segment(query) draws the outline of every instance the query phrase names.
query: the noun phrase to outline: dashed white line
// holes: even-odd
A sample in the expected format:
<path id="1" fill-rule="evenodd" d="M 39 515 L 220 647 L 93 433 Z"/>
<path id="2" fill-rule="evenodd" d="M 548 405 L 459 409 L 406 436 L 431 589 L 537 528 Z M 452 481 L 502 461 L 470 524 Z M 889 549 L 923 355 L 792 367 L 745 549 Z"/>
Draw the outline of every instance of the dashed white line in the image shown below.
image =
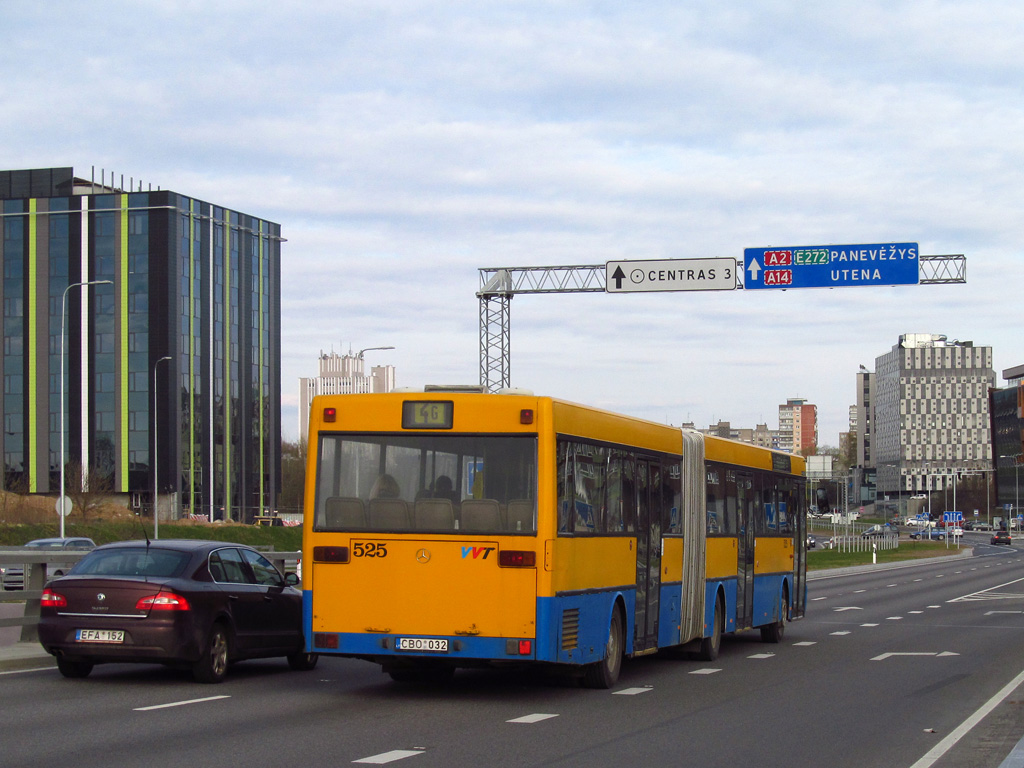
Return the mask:
<path id="1" fill-rule="evenodd" d="M 704 669 L 695 670 L 687 673 L 693 675 L 708 675 L 716 673 L 722 671 L 721 668 L 702 668 Z"/>
<path id="2" fill-rule="evenodd" d="M 534 713 L 535 714 L 526 715 L 521 717 L 508 720 L 505 722 L 512 723 L 531 724 L 557 717 L 559 716 L 556 714 Z"/>
<path id="3" fill-rule="evenodd" d="M 746 658 L 750 659 L 766 659 L 774 657 L 776 655 L 773 653 L 761 653 L 757 654 L 751 655 Z"/>
<path id="4" fill-rule="evenodd" d="M 421 754 L 426 750 L 417 748 L 416 750 L 394 750 L 376 755 L 363 758 L 352 761 L 353 763 L 370 764 L 384 764 Z"/>
<path id="5" fill-rule="evenodd" d="M 653 690 L 653 686 L 646 686 L 644 687 L 637 687 L 629 688 L 613 692 L 613 695 L 636 695 L 648 692 Z"/>
<path id="6" fill-rule="evenodd" d="M 793 644 L 796 647 L 807 646 L 811 646 L 817 644 L 817 641 L 800 641 L 802 642 L 797 642 Z"/>
<path id="7" fill-rule="evenodd" d="M 157 705 L 134 708 L 134 711 L 150 711 L 207 702 L 216 700 L 227 699 L 231 697 L 227 695 L 220 695 L 189 700 L 185 700 Z"/>

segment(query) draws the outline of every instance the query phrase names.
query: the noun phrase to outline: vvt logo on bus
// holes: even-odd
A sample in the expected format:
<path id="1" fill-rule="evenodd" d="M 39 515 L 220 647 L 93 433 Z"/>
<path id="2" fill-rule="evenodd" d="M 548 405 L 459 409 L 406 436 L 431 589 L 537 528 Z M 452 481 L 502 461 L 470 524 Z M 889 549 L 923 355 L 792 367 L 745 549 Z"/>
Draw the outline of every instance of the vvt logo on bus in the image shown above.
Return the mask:
<path id="1" fill-rule="evenodd" d="M 461 546 L 462 558 L 466 559 L 471 556 L 474 559 L 487 559 L 490 553 L 495 551 L 496 547 L 468 546 Z"/>

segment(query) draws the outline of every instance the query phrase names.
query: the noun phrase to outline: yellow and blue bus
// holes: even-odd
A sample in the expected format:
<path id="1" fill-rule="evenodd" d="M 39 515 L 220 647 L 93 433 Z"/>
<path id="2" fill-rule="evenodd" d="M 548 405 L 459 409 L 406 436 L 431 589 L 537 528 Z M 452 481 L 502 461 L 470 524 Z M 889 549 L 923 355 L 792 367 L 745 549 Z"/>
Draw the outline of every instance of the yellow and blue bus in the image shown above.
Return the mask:
<path id="1" fill-rule="evenodd" d="M 786 622 L 803 616 L 806 599 L 806 547 L 803 470 L 800 457 L 520 391 L 492 394 L 468 387 L 428 387 L 422 392 L 320 396 L 311 405 L 303 548 L 304 623 L 308 651 L 371 660 L 397 680 L 448 677 L 457 667 L 537 661 L 576 669 L 589 687 L 611 687 L 618 678 L 622 659 L 680 646 L 709 661 L 717 656 L 722 635 L 758 627 L 765 642 L 781 641 Z"/>

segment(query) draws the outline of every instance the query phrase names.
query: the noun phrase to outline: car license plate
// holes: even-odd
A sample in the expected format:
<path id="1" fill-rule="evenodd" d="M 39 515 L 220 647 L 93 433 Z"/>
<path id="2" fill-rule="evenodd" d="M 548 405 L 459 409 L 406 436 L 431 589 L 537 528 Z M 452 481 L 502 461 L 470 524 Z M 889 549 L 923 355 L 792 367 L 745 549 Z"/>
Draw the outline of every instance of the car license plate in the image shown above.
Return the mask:
<path id="1" fill-rule="evenodd" d="M 77 629 L 75 635 L 76 642 L 109 643 L 123 643 L 124 639 L 124 630 Z"/>
<path id="2" fill-rule="evenodd" d="M 426 652 L 439 653 L 447 653 L 449 650 L 448 640 L 443 638 L 397 638 L 397 651 L 403 651 Z"/>

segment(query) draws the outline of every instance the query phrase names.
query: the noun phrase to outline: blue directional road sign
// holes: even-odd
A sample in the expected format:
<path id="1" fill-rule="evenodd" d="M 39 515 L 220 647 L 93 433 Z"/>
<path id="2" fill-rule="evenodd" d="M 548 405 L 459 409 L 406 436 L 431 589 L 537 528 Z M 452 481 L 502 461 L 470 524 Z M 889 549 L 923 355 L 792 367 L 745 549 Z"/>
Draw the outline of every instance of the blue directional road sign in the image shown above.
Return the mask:
<path id="1" fill-rule="evenodd" d="M 744 250 L 744 289 L 781 289 L 798 288 L 901 285 L 919 283 L 919 248 L 917 243 L 886 243 L 881 244 L 804 246 L 792 247 L 748 248 Z"/>

